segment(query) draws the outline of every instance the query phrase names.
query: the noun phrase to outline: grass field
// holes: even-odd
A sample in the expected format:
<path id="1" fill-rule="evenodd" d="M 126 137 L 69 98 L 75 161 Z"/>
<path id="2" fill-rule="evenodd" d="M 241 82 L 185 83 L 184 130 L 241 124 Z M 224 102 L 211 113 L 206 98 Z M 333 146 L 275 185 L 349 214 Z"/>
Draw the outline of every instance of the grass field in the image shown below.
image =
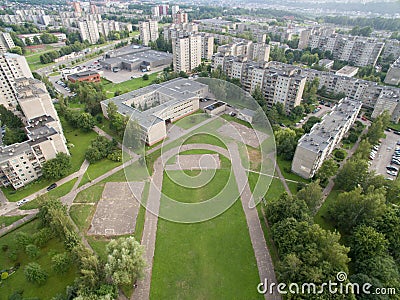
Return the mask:
<path id="1" fill-rule="evenodd" d="M 74 203 L 95 203 L 99 201 L 101 197 L 102 193 L 104 189 L 104 183 L 98 183 L 78 193 L 74 200 Z"/>
<path id="2" fill-rule="evenodd" d="M 209 116 L 199 110 L 195 113 L 191 115 L 181 119 L 176 122 L 175 125 L 186 130 L 189 129 L 194 126 L 209 118 Z"/>
<path id="3" fill-rule="evenodd" d="M 335 228 L 330 220 L 329 215 L 330 214 L 329 209 L 330 203 L 335 199 L 336 199 L 340 192 L 336 189 L 334 187 L 322 205 L 318 212 L 314 217 L 314 222 L 321 226 L 322 228 L 326 230 L 335 231 Z"/>
<path id="4" fill-rule="evenodd" d="M 81 181 L 79 185 L 80 186 L 81 186 L 87 183 L 109 171 L 122 164 L 122 162 L 115 162 L 106 158 L 92 164 L 90 164 Z"/>
<path id="5" fill-rule="evenodd" d="M 194 144 L 198 143 L 215 145 L 225 149 L 227 149 L 227 147 L 223 141 L 216 137 L 215 136 L 206 134 L 198 133 L 199 134 L 194 134 L 185 140 L 183 144 Z"/>
<path id="6" fill-rule="evenodd" d="M 0 216 L 0 226 L 3 225 L 6 227 L 19 220 L 25 216 L 26 215 L 22 215 L 18 216 Z"/>
<path id="7" fill-rule="evenodd" d="M 72 219 L 77 226 L 81 232 L 86 232 L 88 229 L 90 222 L 92 216 L 95 210 L 95 206 L 90 204 L 75 204 L 71 206 L 69 213 Z"/>
<path id="8" fill-rule="evenodd" d="M 70 192 L 74 185 L 77 180 L 77 178 L 75 178 L 71 180 L 56 188 L 45 194 L 45 197 L 53 199 L 58 199 L 63 196 Z M 20 209 L 25 210 L 33 209 L 39 207 L 41 199 L 41 197 L 37 197 L 37 198 L 31 201 L 20 207 Z"/>
<path id="9" fill-rule="evenodd" d="M 287 179 L 296 181 L 301 182 L 308 183 L 309 181 L 291 172 L 291 165 L 292 163 L 293 162 L 284 160 L 283 158 L 277 155 L 276 158 L 277 164 L 278 164 L 283 176 Z"/>
<path id="10" fill-rule="evenodd" d="M 65 252 L 63 243 L 57 239 L 50 240 L 40 251 L 39 256 L 35 259 L 29 258 L 22 250 L 18 249 L 15 239 L 18 232 L 24 232 L 30 235 L 34 234 L 37 230 L 38 221 L 34 220 L 0 238 L 0 245 L 8 245 L 9 249 L 0 256 L 0 265 L 2 269 L 7 269 L 15 265 L 17 262 L 21 264 L 20 268 L 12 275 L 1 284 L 0 299 L 8 299 L 15 291 L 22 290 L 24 298 L 37 297 L 37 299 L 50 299 L 59 293 L 64 293 L 66 286 L 71 285 L 77 275 L 77 268 L 72 264 L 69 270 L 65 274 L 61 275 L 55 273 L 52 269 L 51 257 L 50 253 L 53 254 Z M 48 274 L 48 278 L 44 285 L 40 286 L 26 281 L 24 274 L 24 267 L 30 262 L 38 262 Z M 9 255 L 15 251 L 17 253 L 16 260 L 11 259 Z"/>
<path id="11" fill-rule="evenodd" d="M 258 272 L 245 218 L 239 199 L 229 209 L 219 216 L 204 222 L 192 224 L 182 224 L 159 219 L 150 296 L 151 299 L 262 299 L 261 295 L 257 294 L 256 287 L 259 281 Z M 167 195 L 174 194 L 174 200 L 188 202 L 199 202 L 217 193 L 229 175 L 229 170 L 217 170 L 216 176 L 204 187 L 196 189 L 190 189 L 177 185 L 164 175 L 163 192 Z M 163 207 L 161 199 L 161 212 Z"/>
<path id="12" fill-rule="evenodd" d="M 78 171 L 83 162 L 85 158 L 85 153 L 91 142 L 93 140 L 98 136 L 94 131 L 84 132 L 79 129 L 73 129 L 61 116 L 61 120 L 64 131 L 65 136 L 70 147 L 69 148 L 71 156 L 72 168 L 72 172 Z"/>
<path id="13" fill-rule="evenodd" d="M 141 88 L 150 85 L 154 79 L 156 79 L 158 75 L 158 73 L 153 73 L 151 74 L 147 74 L 149 75 L 149 79 L 148 80 L 144 80 L 141 78 L 137 78 L 128 80 L 124 82 L 118 83 L 114 83 L 107 81 L 109 80 L 102 79 L 103 86 L 105 91 L 106 91 L 107 98 L 111 98 L 114 97 L 114 93 L 118 90 L 121 94 Z"/>

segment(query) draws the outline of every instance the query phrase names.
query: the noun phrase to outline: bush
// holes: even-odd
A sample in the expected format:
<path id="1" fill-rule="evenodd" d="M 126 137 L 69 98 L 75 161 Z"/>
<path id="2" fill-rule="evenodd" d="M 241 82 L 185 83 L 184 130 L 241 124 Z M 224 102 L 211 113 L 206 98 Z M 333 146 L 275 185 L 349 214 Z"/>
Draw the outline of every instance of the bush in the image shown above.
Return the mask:
<path id="1" fill-rule="evenodd" d="M 336 150 L 334 154 L 335 158 L 339 160 L 343 160 L 346 156 L 346 152 L 343 150 L 339 149 L 337 150 Z"/>
<path id="2" fill-rule="evenodd" d="M 67 252 L 65 252 L 61 254 L 57 254 L 52 257 L 52 267 L 55 272 L 61 274 L 67 272 L 70 266 L 70 258 Z"/>
<path id="3" fill-rule="evenodd" d="M 3 244 L 2 247 L 2 251 L 5 252 L 9 249 L 9 246 L 7 244 Z"/>
<path id="4" fill-rule="evenodd" d="M 107 156 L 108 159 L 112 161 L 118 162 L 122 161 L 122 151 L 120 150 L 115 150 Z"/>
<path id="5" fill-rule="evenodd" d="M 27 280 L 33 283 L 40 285 L 44 283 L 47 279 L 48 275 L 47 274 L 38 263 L 32 262 L 27 265 L 24 270 L 24 274 Z"/>
<path id="6" fill-rule="evenodd" d="M 39 248 L 35 245 L 34 244 L 31 244 L 27 245 L 25 249 L 25 253 L 31 258 L 33 259 L 34 258 L 38 257 L 40 252 Z"/>
<path id="7" fill-rule="evenodd" d="M 9 275 L 8 272 L 3 272 L 1 275 L 1 280 L 3 280 L 7 279 Z"/>

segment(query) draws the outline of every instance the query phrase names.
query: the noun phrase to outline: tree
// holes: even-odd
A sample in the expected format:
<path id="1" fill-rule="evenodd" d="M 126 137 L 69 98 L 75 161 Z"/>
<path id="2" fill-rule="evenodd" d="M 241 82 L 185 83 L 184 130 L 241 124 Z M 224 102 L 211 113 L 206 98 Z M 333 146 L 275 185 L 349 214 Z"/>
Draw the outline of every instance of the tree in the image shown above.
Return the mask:
<path id="1" fill-rule="evenodd" d="M 20 55 L 23 55 L 23 51 L 21 47 L 17 46 L 14 47 L 10 49 L 10 52 L 13 53 Z"/>
<path id="2" fill-rule="evenodd" d="M 268 222 L 272 225 L 278 223 L 283 220 L 289 218 L 293 218 L 298 221 L 307 221 L 310 219 L 308 213 L 307 204 L 302 199 L 298 200 L 294 198 L 286 193 L 283 193 L 278 200 L 274 201 L 268 203 L 266 207 L 266 213 L 268 218 Z"/>
<path id="3" fill-rule="evenodd" d="M 319 180 L 316 180 L 307 185 L 307 186 L 299 191 L 296 196 L 300 200 L 304 201 L 307 205 L 311 213 L 315 215 L 317 208 L 321 201 L 323 194 L 321 187 L 319 184 Z"/>
<path id="4" fill-rule="evenodd" d="M 31 258 L 35 258 L 39 256 L 40 251 L 38 247 L 37 246 L 33 244 L 30 244 L 26 246 L 25 251 L 27 255 Z"/>
<path id="5" fill-rule="evenodd" d="M 47 179 L 58 179 L 63 177 L 67 175 L 70 170 L 72 166 L 71 164 L 71 160 L 70 156 L 62 152 L 59 152 L 54 159 L 49 160 L 44 163 L 43 162 L 42 169 L 43 177 Z"/>
<path id="6" fill-rule="evenodd" d="M 142 79 L 146 81 L 147 80 L 149 80 L 149 75 L 148 74 L 144 74 L 142 77 Z"/>
<path id="7" fill-rule="evenodd" d="M 295 119 L 299 117 L 303 116 L 304 112 L 304 106 L 300 105 L 299 105 L 295 107 L 294 107 L 291 112 L 290 115 L 293 119 Z"/>
<path id="8" fill-rule="evenodd" d="M 317 123 L 318 123 L 322 120 L 319 118 L 314 116 L 310 116 L 308 120 L 306 122 L 302 127 L 303 128 L 305 133 L 309 133 L 314 125 Z"/>
<path id="9" fill-rule="evenodd" d="M 332 159 L 328 159 L 324 161 L 321 166 L 318 170 L 316 174 L 316 177 L 320 179 L 321 182 L 325 182 L 330 178 L 335 175 L 338 169 L 338 166 L 336 162 Z"/>
<path id="10" fill-rule="evenodd" d="M 107 247 L 108 258 L 105 267 L 106 274 L 115 285 L 131 284 L 143 276 L 143 273 L 145 265 L 145 261 L 143 257 L 144 249 L 133 237 L 128 237 L 110 241 Z"/>
<path id="11" fill-rule="evenodd" d="M 360 159 L 356 157 L 353 157 L 347 161 L 339 171 L 335 179 L 335 182 L 339 188 L 346 191 L 350 191 L 359 185 L 363 185 L 369 175 L 368 168 L 368 164 L 366 160 Z"/>
<path id="12" fill-rule="evenodd" d="M 27 280 L 33 283 L 40 285 L 44 283 L 47 279 L 48 275 L 47 274 L 38 263 L 32 262 L 26 266 L 24 270 L 24 274 Z"/>
<path id="13" fill-rule="evenodd" d="M 370 155 L 372 145 L 371 147 L 371 145 L 368 140 L 369 139 L 364 139 L 362 140 L 361 140 L 357 149 L 354 155 L 355 156 L 361 159 L 367 160 Z"/>
<path id="14" fill-rule="evenodd" d="M 337 227 L 343 232 L 350 232 L 355 227 L 369 220 L 380 217 L 384 213 L 386 208 L 385 201 L 385 188 L 375 189 L 371 188 L 364 194 L 361 187 L 358 187 L 349 192 L 342 192 L 331 204 L 330 211 L 334 212 L 331 216 L 332 220 L 336 223 Z"/>
<path id="15" fill-rule="evenodd" d="M 384 131 L 390 122 L 390 114 L 386 111 L 385 111 L 374 120 L 369 128 L 367 133 L 366 136 L 371 145 L 374 145 L 378 143 L 380 138 L 382 138 L 384 134 Z"/>
<path id="16" fill-rule="evenodd" d="M 386 255 L 388 252 L 388 245 L 389 243 L 385 237 L 385 235 L 376 231 L 374 228 L 366 225 L 361 225 L 356 227 L 351 237 L 350 246 L 350 253 L 353 258 L 358 261 L 363 261 L 373 257 Z"/>
<path id="17" fill-rule="evenodd" d="M 93 129 L 93 128 L 95 125 L 95 120 L 93 116 L 91 114 L 87 113 L 82 113 L 78 116 L 77 121 L 77 126 L 83 130 L 84 131 L 88 132 Z"/>
<path id="18" fill-rule="evenodd" d="M 66 252 L 58 254 L 57 254 L 52 257 L 52 267 L 55 272 L 60 274 L 65 273 L 69 270 L 70 266 L 71 260 L 68 253 Z"/>
<path id="19" fill-rule="evenodd" d="M 286 160 L 290 160 L 293 158 L 294 154 L 297 144 L 298 139 L 295 131 L 291 129 L 287 128 L 281 128 L 275 132 L 276 147 L 278 155 L 280 155 Z"/>

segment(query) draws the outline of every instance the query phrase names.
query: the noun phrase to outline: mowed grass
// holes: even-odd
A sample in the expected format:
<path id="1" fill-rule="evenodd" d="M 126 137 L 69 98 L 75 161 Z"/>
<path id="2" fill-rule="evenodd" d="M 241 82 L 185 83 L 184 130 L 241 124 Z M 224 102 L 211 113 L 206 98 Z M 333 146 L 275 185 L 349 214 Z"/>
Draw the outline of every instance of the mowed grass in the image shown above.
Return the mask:
<path id="1" fill-rule="evenodd" d="M 199 110 L 193 114 L 185 117 L 175 122 L 175 125 L 181 128 L 186 130 L 208 119 L 209 117 L 208 115 L 203 112 Z"/>
<path id="2" fill-rule="evenodd" d="M 64 131 L 65 136 L 69 145 L 69 149 L 71 156 L 72 172 L 78 171 L 82 164 L 85 159 L 85 153 L 87 149 L 90 145 L 92 140 L 93 140 L 98 136 L 94 131 L 84 132 L 79 129 L 73 129 L 61 116 L 61 120 Z"/>
<path id="3" fill-rule="evenodd" d="M 78 193 L 74 200 L 74 203 L 96 203 L 100 200 L 102 193 L 104 189 L 104 183 L 98 183 Z"/>
<path id="4" fill-rule="evenodd" d="M 71 206 L 69 213 L 72 219 L 77 226 L 81 232 L 85 232 L 88 230 L 91 219 L 92 216 L 95 210 L 95 206 L 90 204 L 75 204 Z"/>
<path id="5" fill-rule="evenodd" d="M 111 170 L 121 165 L 122 163 L 123 162 L 118 162 L 112 161 L 106 158 L 99 161 L 89 165 L 88 169 L 87 170 L 83 176 L 79 186 L 81 186 L 89 182 Z"/>
<path id="6" fill-rule="evenodd" d="M 183 144 L 206 144 L 215 145 L 225 149 L 227 149 L 227 147 L 223 141 L 223 140 L 213 135 L 200 133 L 194 133 L 194 134 L 185 139 Z"/>
<path id="7" fill-rule="evenodd" d="M 58 199 L 69 193 L 77 180 L 77 178 L 75 178 L 71 180 L 52 190 L 44 195 L 44 197 L 54 199 Z M 37 198 L 27 203 L 20 207 L 20 209 L 25 210 L 33 209 L 38 208 L 42 199 L 41 197 L 37 197 Z"/>
<path id="8" fill-rule="evenodd" d="M 138 78 L 132 79 L 119 83 L 113 83 L 107 80 L 103 79 L 102 81 L 104 89 L 106 92 L 107 98 L 111 98 L 114 97 L 114 92 L 118 91 L 122 94 L 131 91 L 150 85 L 152 81 L 156 79 L 158 75 L 158 73 L 151 73 L 153 74 L 148 74 L 149 78 L 148 80 L 144 80 L 140 77 Z M 148 73 L 142 73 L 144 74 L 142 75 L 146 74 Z"/>
<path id="9" fill-rule="evenodd" d="M 21 215 L 17 216 L 0 216 L 0 226 L 3 225 L 6 227 L 19 220 L 25 216 L 26 215 Z"/>
<path id="10" fill-rule="evenodd" d="M 50 299 L 60 293 L 64 293 L 67 286 L 72 284 L 77 274 L 77 269 L 75 265 L 71 264 L 70 268 L 66 273 L 61 275 L 56 273 L 52 270 L 51 256 L 50 253 L 62 253 L 66 251 L 62 242 L 55 238 L 49 241 L 45 246 L 41 248 L 38 258 L 32 259 L 25 254 L 23 250 L 19 250 L 15 241 L 18 232 L 24 232 L 32 236 L 37 230 L 38 221 L 34 220 L 0 238 L 0 247 L 3 245 L 8 245 L 9 249 L 0 256 L 0 265 L 2 269 L 7 269 L 13 266 L 18 262 L 21 264 L 20 268 L 12 275 L 3 282 L 0 289 L 0 299 L 8 299 L 16 291 L 23 291 L 23 298 L 37 297 L 37 299 Z M 40 264 L 45 272 L 49 275 L 47 281 L 41 286 L 28 282 L 25 278 L 24 273 L 24 267 L 31 262 L 36 262 Z M 17 253 L 17 258 L 15 261 L 9 258 L 9 254 L 14 251 Z"/>
<path id="11" fill-rule="evenodd" d="M 222 214 L 212 219 L 201 223 L 189 224 L 174 223 L 163 219 L 159 219 L 158 226 L 150 295 L 150 299 L 262 299 L 263 297 L 257 293 L 256 287 L 259 282 L 258 271 L 244 213 L 242 209 L 241 203 L 238 199 L 231 207 Z M 207 188 L 195 189 L 189 189 L 181 187 L 164 177 L 163 192 L 167 194 L 174 192 L 174 199 L 178 200 L 182 199 L 186 202 L 200 202 L 204 196 L 214 195 L 220 187 L 219 181 L 229 174 L 228 170 L 218 170 L 216 175 L 211 184 L 207 184 Z"/>
<path id="12" fill-rule="evenodd" d="M 309 183 L 309 180 L 303 178 L 291 172 L 291 165 L 292 163 L 293 162 L 284 160 L 282 157 L 278 156 L 276 156 L 276 161 L 281 171 L 283 176 L 287 179 L 300 182 Z"/>
<path id="13" fill-rule="evenodd" d="M 331 203 L 337 198 L 341 191 L 338 190 L 334 188 L 332 190 L 326 199 L 317 213 L 314 217 L 314 222 L 321 226 L 323 229 L 332 231 L 334 233 L 335 229 L 333 222 L 331 222 L 330 217 L 331 212 L 329 210 Z"/>

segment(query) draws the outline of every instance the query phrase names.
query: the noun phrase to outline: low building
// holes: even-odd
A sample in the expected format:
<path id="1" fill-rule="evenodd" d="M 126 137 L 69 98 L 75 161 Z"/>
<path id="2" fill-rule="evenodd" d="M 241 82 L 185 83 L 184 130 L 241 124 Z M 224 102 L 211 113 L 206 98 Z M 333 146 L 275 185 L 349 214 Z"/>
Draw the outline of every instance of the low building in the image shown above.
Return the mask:
<path id="1" fill-rule="evenodd" d="M 79 82 L 92 82 L 96 83 L 101 81 L 101 78 L 99 73 L 94 71 L 86 71 L 82 72 L 73 74 L 67 76 L 68 80 L 72 82 L 72 83 Z"/>
<path id="2" fill-rule="evenodd" d="M 331 69 L 333 67 L 334 63 L 334 61 L 329 59 L 321 59 L 320 61 L 319 59 L 318 65 L 327 69 Z"/>
<path id="3" fill-rule="evenodd" d="M 347 65 L 343 67 L 340 70 L 336 71 L 335 75 L 350 77 L 354 77 L 357 73 L 359 69 L 360 68 L 356 67 Z"/>
<path id="4" fill-rule="evenodd" d="M 142 131 L 142 139 L 147 145 L 152 145 L 166 138 L 167 134 L 166 125 L 192 113 L 199 109 L 199 99 L 205 97 L 208 92 L 208 86 L 204 84 L 191 80 L 182 78 L 178 78 L 161 84 L 154 84 L 101 102 L 102 111 L 104 116 L 108 118 L 107 108 L 110 103 L 114 103 L 117 107 L 119 113 L 132 119 L 137 121 Z"/>
<path id="5" fill-rule="evenodd" d="M 221 101 L 218 101 L 205 107 L 204 110 L 206 113 L 213 116 L 223 112 L 227 109 L 226 108 L 227 104 L 225 102 Z"/>
<path id="6" fill-rule="evenodd" d="M 78 66 L 70 68 L 66 68 L 62 70 L 61 71 L 61 76 L 63 80 L 67 80 L 68 75 L 70 75 L 81 72 L 87 71 L 87 68 L 85 67 Z"/>
<path id="7" fill-rule="evenodd" d="M 305 134 L 299 139 L 292 164 L 292 172 L 306 179 L 313 177 L 324 161 L 332 152 L 348 131 L 356 119 L 362 105 L 362 103 L 358 101 L 353 101 L 346 98 L 340 100 L 330 113 L 324 116 L 321 122 L 314 125 L 309 133 Z"/>
<path id="8" fill-rule="evenodd" d="M 135 71 L 136 70 L 149 70 L 153 68 L 165 66 L 169 66 L 172 62 L 172 54 L 153 50 L 147 47 L 135 46 L 131 46 L 122 51 L 117 51 L 111 52 L 106 54 L 104 60 L 100 61 L 100 65 L 105 69 L 110 70 L 114 70 L 117 68 L 121 70 Z"/>

